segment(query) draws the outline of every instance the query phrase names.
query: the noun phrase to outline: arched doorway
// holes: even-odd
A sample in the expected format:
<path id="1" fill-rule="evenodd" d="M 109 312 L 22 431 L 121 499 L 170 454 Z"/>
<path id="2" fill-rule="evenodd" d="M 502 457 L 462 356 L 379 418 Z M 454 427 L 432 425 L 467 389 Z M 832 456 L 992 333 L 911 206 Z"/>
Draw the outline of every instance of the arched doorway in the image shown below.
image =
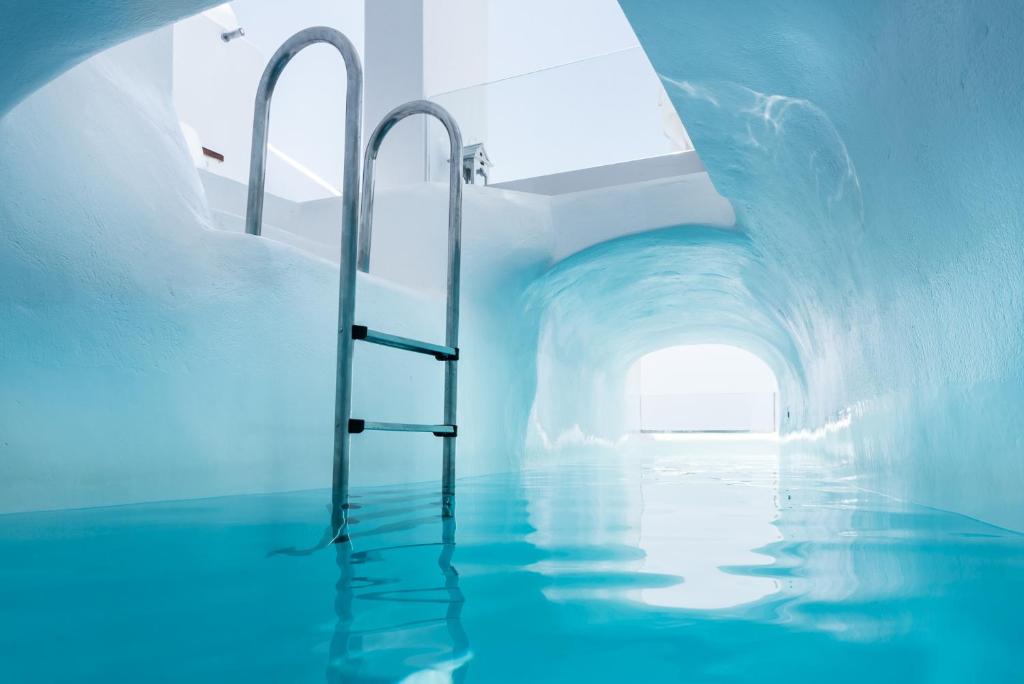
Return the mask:
<path id="1" fill-rule="evenodd" d="M 778 381 L 773 371 L 761 358 L 741 348 L 718 344 L 698 344 L 668 347 L 646 354 L 634 363 L 627 376 L 627 402 L 632 430 L 645 433 L 776 433 L 778 428 Z"/>

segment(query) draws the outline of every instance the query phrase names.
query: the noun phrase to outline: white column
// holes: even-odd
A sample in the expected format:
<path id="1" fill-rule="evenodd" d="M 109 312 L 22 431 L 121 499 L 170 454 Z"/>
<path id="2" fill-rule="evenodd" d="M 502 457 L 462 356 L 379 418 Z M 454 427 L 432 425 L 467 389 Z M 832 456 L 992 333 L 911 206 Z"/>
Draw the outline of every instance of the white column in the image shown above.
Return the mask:
<path id="1" fill-rule="evenodd" d="M 365 140 L 387 112 L 399 104 L 424 97 L 423 40 L 423 0 L 369 0 L 365 6 Z M 401 123 L 389 134 L 380 154 L 376 174 L 377 188 L 420 182 L 425 179 L 425 123 L 422 117 L 414 117 Z"/>

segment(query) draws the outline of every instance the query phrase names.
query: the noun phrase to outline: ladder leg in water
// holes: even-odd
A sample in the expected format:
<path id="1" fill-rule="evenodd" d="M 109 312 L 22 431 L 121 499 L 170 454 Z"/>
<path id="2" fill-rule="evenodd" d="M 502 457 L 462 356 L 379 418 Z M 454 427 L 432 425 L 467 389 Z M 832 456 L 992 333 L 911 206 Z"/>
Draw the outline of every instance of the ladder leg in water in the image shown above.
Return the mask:
<path id="1" fill-rule="evenodd" d="M 444 346 L 428 343 L 371 330 L 363 326 L 355 326 L 352 330 L 355 339 L 412 352 L 431 355 L 445 364 L 445 376 L 442 425 L 421 425 L 373 422 L 352 418 L 349 414 L 350 404 L 338 404 L 337 417 L 353 433 L 375 430 L 431 432 L 443 440 L 442 469 L 442 517 L 453 518 L 455 507 L 455 479 L 457 427 L 457 374 L 461 261 L 462 177 L 461 169 L 462 151 L 461 133 L 453 117 L 443 108 L 429 101 L 419 100 L 401 105 L 386 115 L 370 136 L 364 156 L 357 268 L 369 272 L 373 213 L 375 164 L 382 143 L 388 132 L 400 121 L 409 116 L 423 114 L 436 118 L 446 128 L 450 143 L 450 163 L 448 227 L 446 325 Z M 351 356 L 347 356 L 349 367 L 346 382 L 351 383 Z M 341 358 L 339 353 L 339 385 L 342 381 Z M 343 269 L 351 267 L 343 260 Z"/>

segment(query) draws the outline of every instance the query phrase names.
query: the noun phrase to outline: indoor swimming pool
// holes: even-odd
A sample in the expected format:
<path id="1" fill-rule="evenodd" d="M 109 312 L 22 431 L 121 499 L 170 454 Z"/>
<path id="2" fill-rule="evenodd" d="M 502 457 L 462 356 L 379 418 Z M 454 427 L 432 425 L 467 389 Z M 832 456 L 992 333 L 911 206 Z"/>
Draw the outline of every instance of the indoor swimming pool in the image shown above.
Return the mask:
<path id="1" fill-rule="evenodd" d="M 351 545 L 322 546 L 330 492 L 312 491 L 0 516 L 0 655 L 5 681 L 374 682 L 684 681 L 689 682 L 1012 682 L 1020 675 L 1021 597 L 1024 593 L 1024 537 L 959 515 L 901 503 L 865 492 L 789 461 L 781 469 L 773 448 L 708 450 L 660 445 L 659 454 L 586 455 L 569 464 L 460 481 L 457 523 L 441 522 L 437 484 L 355 489 Z"/>
<path id="2" fill-rule="evenodd" d="M 86 0 L 0 3 L 0 391 L 0 684 L 549 683 L 1024 684 L 1024 123 L 1024 0 Z"/>

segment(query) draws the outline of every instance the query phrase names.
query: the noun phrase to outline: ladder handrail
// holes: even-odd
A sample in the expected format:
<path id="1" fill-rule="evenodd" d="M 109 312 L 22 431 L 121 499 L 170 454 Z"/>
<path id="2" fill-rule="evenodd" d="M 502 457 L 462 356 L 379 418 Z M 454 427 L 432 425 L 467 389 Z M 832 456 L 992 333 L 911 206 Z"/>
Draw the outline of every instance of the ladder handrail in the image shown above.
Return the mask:
<path id="1" fill-rule="evenodd" d="M 416 114 L 423 114 L 434 117 L 444 126 L 449 136 L 450 148 L 447 296 L 445 346 L 458 349 L 461 257 L 462 196 L 462 137 L 457 123 L 448 111 L 435 103 L 425 100 L 415 100 L 395 107 L 380 122 L 368 139 L 363 164 L 363 177 L 359 223 L 359 241 L 358 268 L 364 272 L 369 271 L 374 195 L 375 163 L 384 139 L 392 128 L 403 119 Z M 455 436 L 444 436 L 443 442 L 442 515 L 447 518 L 454 514 Z M 457 379 L 457 362 L 453 359 L 445 360 L 444 424 L 456 425 Z"/>
<path id="2" fill-rule="evenodd" d="M 255 100 L 249 186 L 246 219 L 246 233 L 259 236 L 261 232 L 265 185 L 270 107 L 273 92 L 282 73 L 292 58 L 308 46 L 319 43 L 331 44 L 341 54 L 346 70 L 346 104 L 344 134 L 341 237 L 339 280 L 338 328 L 333 466 L 335 486 L 332 491 L 331 527 L 336 539 L 346 531 L 348 511 L 348 456 L 349 444 L 348 421 L 351 412 L 352 326 L 354 322 L 358 225 L 363 76 L 361 61 L 352 42 L 341 32 L 328 27 L 311 27 L 298 32 L 286 41 L 272 56 L 261 78 Z M 345 487 L 338 487 L 338 482 L 345 482 Z"/>
<path id="3" fill-rule="evenodd" d="M 343 227 L 347 220 L 357 223 L 359 180 L 359 160 L 362 114 L 362 65 L 353 43 L 341 32 L 333 28 L 320 26 L 301 30 L 292 36 L 274 53 L 262 75 L 255 98 L 246 219 L 246 234 L 261 235 L 265 188 L 270 109 L 272 99 L 277 83 L 285 68 L 296 55 L 310 45 L 325 43 L 334 46 L 342 56 L 346 72 L 345 148 L 344 152 L 342 193 L 343 213 Z"/>

